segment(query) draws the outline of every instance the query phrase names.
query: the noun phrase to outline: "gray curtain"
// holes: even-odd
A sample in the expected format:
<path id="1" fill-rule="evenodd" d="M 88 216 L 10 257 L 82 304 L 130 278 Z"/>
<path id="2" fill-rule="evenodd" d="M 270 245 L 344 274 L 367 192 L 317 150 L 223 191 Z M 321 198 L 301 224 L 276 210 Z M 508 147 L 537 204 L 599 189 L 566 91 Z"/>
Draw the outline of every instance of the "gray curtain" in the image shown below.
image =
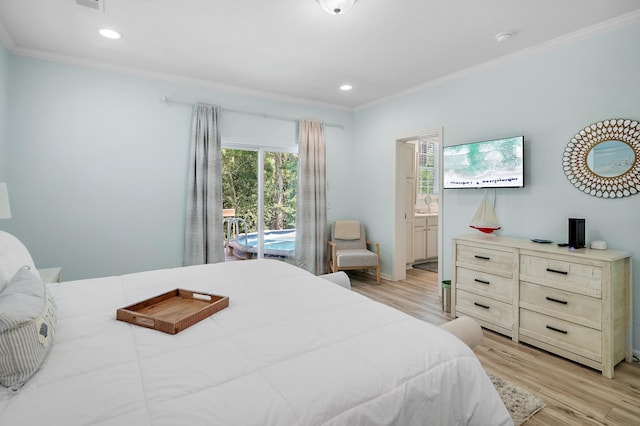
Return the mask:
<path id="1" fill-rule="evenodd" d="M 324 124 L 313 121 L 301 120 L 299 124 L 299 139 L 297 202 L 296 234 L 295 251 L 296 265 L 317 275 L 325 273 L 326 269 L 326 246 L 327 242 L 326 205 L 326 190 Z"/>
<path id="2" fill-rule="evenodd" d="M 225 261 L 223 244 L 222 207 L 221 149 L 220 124 L 220 107 L 198 103 L 193 107 L 193 116 L 190 164 L 188 182 L 184 261 L 185 266 Z"/>

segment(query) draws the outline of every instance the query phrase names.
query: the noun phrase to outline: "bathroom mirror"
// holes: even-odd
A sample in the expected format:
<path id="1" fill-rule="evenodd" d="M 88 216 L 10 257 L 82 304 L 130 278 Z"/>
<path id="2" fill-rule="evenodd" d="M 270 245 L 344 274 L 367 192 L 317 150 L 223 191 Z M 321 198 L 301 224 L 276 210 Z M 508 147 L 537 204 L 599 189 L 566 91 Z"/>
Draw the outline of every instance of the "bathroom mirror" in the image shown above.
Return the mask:
<path id="1" fill-rule="evenodd" d="M 625 119 L 610 119 L 591 124 L 583 129 L 572 138 L 565 149 L 563 160 L 564 173 L 573 185 L 580 190 L 591 195 L 604 198 L 617 198 L 634 195 L 640 192 L 640 124 L 636 121 Z"/>

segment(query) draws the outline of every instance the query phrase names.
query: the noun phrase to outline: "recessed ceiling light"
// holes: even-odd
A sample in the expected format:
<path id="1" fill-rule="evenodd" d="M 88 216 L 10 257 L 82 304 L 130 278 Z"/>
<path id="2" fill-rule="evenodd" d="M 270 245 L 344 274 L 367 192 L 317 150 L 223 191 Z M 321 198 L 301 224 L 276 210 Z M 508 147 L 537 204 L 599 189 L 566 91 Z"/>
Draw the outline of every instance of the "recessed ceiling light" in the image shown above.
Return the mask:
<path id="1" fill-rule="evenodd" d="M 349 84 L 344 84 L 340 86 L 340 90 L 343 91 L 348 91 L 352 90 L 352 86 Z"/>
<path id="2" fill-rule="evenodd" d="M 116 31 L 109 29 L 104 28 L 99 30 L 99 33 L 103 36 L 107 38 L 114 39 L 119 39 L 123 36 L 122 35 Z"/>

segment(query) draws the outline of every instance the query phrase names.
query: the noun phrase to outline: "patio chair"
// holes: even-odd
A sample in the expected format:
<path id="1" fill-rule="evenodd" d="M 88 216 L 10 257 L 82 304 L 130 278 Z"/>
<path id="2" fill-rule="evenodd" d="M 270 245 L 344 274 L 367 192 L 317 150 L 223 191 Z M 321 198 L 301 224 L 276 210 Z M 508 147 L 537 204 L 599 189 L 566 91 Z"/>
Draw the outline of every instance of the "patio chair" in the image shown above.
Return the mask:
<path id="1" fill-rule="evenodd" d="M 366 270 L 375 268 L 376 272 L 376 282 L 380 284 L 380 265 L 379 244 L 366 239 L 365 226 L 354 220 L 347 221 L 336 221 L 331 224 L 331 230 L 330 239 L 328 242 L 328 254 L 327 271 L 335 273 L 340 270 Z M 368 248 L 372 247 L 374 251 Z"/>

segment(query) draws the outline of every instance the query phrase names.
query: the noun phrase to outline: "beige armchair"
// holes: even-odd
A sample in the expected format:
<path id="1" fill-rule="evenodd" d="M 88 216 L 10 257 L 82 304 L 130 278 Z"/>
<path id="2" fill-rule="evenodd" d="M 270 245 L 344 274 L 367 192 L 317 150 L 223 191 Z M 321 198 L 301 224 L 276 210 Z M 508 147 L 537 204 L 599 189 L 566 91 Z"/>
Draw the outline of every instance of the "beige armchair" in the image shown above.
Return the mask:
<path id="1" fill-rule="evenodd" d="M 376 282 L 380 284 L 380 263 L 379 244 L 366 239 L 365 227 L 357 221 L 336 221 L 331 224 L 331 234 L 328 242 L 327 265 L 327 271 L 335 273 L 340 270 L 354 270 L 359 269 L 366 270 L 375 268 L 376 272 Z M 369 250 L 370 246 L 373 250 Z"/>

